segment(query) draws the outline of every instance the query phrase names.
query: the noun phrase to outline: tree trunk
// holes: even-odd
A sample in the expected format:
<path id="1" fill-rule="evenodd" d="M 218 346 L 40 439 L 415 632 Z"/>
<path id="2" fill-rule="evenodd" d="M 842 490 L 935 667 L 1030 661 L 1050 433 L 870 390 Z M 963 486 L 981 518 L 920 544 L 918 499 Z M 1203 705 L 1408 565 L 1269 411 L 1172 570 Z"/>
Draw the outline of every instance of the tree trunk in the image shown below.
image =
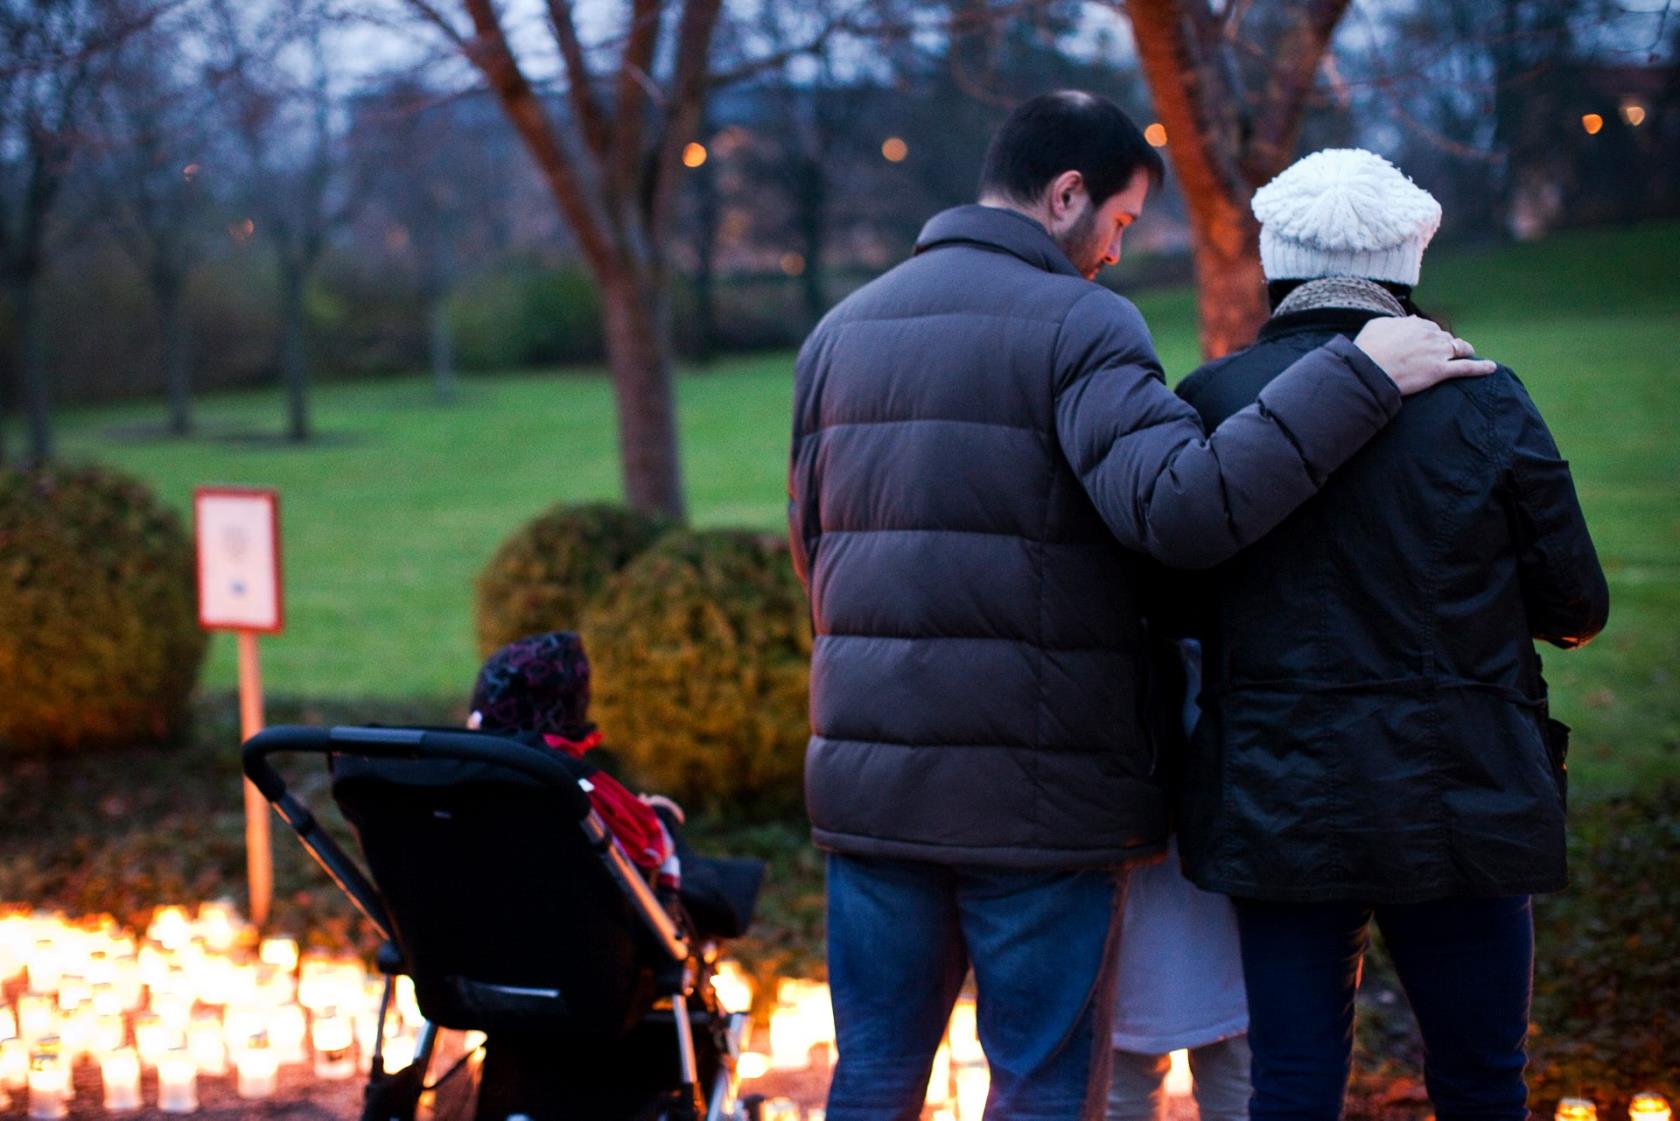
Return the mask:
<path id="1" fill-rule="evenodd" d="M 1204 358 L 1216 358 L 1251 343 L 1271 313 L 1258 250 L 1259 229 L 1246 200 L 1222 197 L 1198 199 L 1192 206 L 1193 260 L 1197 288 L 1200 342 Z"/>
<path id="2" fill-rule="evenodd" d="M 614 386 L 625 497 L 631 508 L 684 521 L 685 515 L 677 438 L 671 348 L 669 287 L 660 276 L 627 271 L 600 280 L 605 342 Z"/>
<path id="3" fill-rule="evenodd" d="M 804 260 L 804 270 L 801 277 L 806 329 L 814 327 L 828 309 L 821 271 L 821 263 L 824 255 L 827 193 L 824 167 L 815 161 L 805 161 L 801 169 L 798 197 L 798 221 Z"/>
<path id="4" fill-rule="evenodd" d="M 182 287 L 178 282 L 166 281 L 155 285 L 154 289 L 160 317 L 161 354 L 169 413 L 169 430 L 174 436 L 187 436 L 192 432 L 190 368 L 183 309 Z"/>
<path id="5" fill-rule="evenodd" d="M 294 442 L 306 442 L 311 435 L 309 412 L 309 373 L 306 347 L 304 297 L 305 278 L 300 271 L 282 268 L 282 319 L 281 364 L 288 405 L 288 438 Z"/>
<path id="6" fill-rule="evenodd" d="M 19 371 L 29 444 L 26 466 L 42 466 L 53 458 L 53 438 L 46 358 L 37 302 L 37 276 L 29 275 L 19 279 L 14 289 L 19 345 Z"/>
<path id="7" fill-rule="evenodd" d="M 447 405 L 456 401 L 457 381 L 454 361 L 452 333 L 448 316 L 448 292 L 440 289 L 431 293 L 428 302 L 429 346 L 435 397 L 438 403 Z"/>

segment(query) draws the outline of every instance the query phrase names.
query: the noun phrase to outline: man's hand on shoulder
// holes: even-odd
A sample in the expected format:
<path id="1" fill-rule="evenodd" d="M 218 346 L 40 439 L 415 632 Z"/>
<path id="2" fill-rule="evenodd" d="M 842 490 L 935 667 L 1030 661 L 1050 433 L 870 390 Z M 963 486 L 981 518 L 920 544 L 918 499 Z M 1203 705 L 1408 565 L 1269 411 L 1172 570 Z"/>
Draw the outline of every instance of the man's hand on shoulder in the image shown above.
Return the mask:
<path id="1" fill-rule="evenodd" d="M 1495 362 L 1471 358 L 1475 349 L 1465 340 L 1458 338 L 1431 321 L 1415 317 L 1380 317 L 1367 322 L 1353 342 L 1391 378 L 1402 395 L 1409 396 L 1452 378 L 1490 375 L 1498 368 Z"/>

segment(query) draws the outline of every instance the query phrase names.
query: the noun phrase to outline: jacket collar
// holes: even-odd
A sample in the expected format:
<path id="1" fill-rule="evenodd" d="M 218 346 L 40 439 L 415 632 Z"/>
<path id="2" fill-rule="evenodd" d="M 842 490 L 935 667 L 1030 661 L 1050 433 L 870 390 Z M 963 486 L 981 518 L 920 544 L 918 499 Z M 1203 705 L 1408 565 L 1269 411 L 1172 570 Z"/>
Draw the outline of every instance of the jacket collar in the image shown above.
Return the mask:
<path id="1" fill-rule="evenodd" d="M 1306 332 L 1343 334 L 1352 337 L 1368 322 L 1382 314 L 1373 310 L 1349 308 L 1319 308 L 1305 311 L 1275 316 L 1261 328 L 1257 341 L 1265 341 Z"/>
<path id="2" fill-rule="evenodd" d="M 1081 275 L 1041 225 L 1032 219 L 1013 210 L 976 204 L 969 204 L 945 210 L 926 222 L 913 251 L 918 254 L 949 245 L 965 244 L 1008 253 L 1033 266 L 1049 272 L 1075 276 Z"/>

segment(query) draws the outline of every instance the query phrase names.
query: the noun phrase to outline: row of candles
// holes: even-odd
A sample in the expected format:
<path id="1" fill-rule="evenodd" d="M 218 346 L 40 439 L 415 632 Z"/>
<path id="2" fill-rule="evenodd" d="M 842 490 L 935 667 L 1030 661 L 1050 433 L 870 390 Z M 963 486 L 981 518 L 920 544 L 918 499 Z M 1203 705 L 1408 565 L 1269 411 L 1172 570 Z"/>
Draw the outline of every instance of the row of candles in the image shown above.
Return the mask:
<path id="1" fill-rule="evenodd" d="M 260 1099 L 274 1095 L 281 1066 L 309 1064 L 319 1079 L 349 1078 L 362 1070 L 373 1044 L 384 980 L 369 977 L 359 960 L 303 955 L 295 938 L 259 938 L 228 902 L 203 903 L 193 915 L 181 907 L 158 907 L 141 937 L 122 929 L 107 915 L 69 922 L 61 916 L 9 909 L 0 922 L 0 1105 L 25 1090 L 30 1119 L 53 1121 L 66 1116 L 75 1064 L 88 1060 L 101 1070 L 105 1110 L 125 1113 L 142 1108 L 141 1072 L 156 1071 L 156 1107 L 167 1114 L 195 1112 L 199 1076 L 230 1077 L 241 1098 Z M 412 1061 L 420 1014 L 407 979 L 400 979 L 382 1050 L 386 1069 L 399 1069 Z"/>
<path id="2" fill-rule="evenodd" d="M 0 1107 L 17 1091 L 28 1090 L 29 1117 L 43 1121 L 66 1117 L 73 1065 L 86 1057 L 101 1069 L 105 1109 L 116 1114 L 141 1108 L 141 1071 L 156 1071 L 158 1109 L 185 1114 L 197 1110 L 197 1078 L 232 1076 L 237 1096 L 254 1100 L 274 1095 L 281 1066 L 309 1064 L 318 1079 L 347 1079 L 362 1071 L 372 1050 L 384 984 L 354 959 L 303 955 L 295 938 L 259 938 L 229 902 L 209 902 L 196 908 L 160 907 L 140 937 L 121 929 L 108 915 L 76 920 L 13 908 L 0 910 Z M 836 1035 L 827 985 L 791 978 L 778 981 L 769 1015 L 768 1050 L 743 1053 L 737 1066 L 743 1080 L 811 1068 L 813 1057 L 832 1065 Z M 975 1121 L 982 1116 L 990 1077 L 978 1038 L 975 1002 L 966 996 L 958 1000 L 933 1065 L 925 1102 L 934 1121 Z M 421 1016 L 409 979 L 399 977 L 381 1051 L 387 1071 L 412 1063 Z M 753 1005 L 753 983 L 734 962 L 724 961 L 712 979 L 719 1001 L 729 1011 L 747 1011 Z M 1672 1110 L 1660 1094 L 1636 1095 L 1628 1112 L 1632 1121 L 1672 1121 Z M 771 1099 L 762 1112 L 778 1121 L 819 1121 L 821 1110 L 803 1112 L 789 1099 Z M 1564 1099 L 1554 1121 L 1598 1121 L 1596 1106 L 1586 1099 Z M 1177 1052 L 1167 1087 L 1169 1094 L 1188 1092 L 1188 1070 Z M 480 1037 L 464 1041 L 469 1053 L 483 1043 Z"/>

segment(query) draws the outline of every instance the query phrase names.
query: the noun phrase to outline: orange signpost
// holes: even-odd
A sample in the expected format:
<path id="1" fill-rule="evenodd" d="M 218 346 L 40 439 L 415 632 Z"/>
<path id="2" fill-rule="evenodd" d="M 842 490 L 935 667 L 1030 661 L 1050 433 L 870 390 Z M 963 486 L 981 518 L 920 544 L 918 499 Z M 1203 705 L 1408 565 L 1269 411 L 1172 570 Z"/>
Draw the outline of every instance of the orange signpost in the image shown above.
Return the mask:
<path id="1" fill-rule="evenodd" d="M 258 634 L 278 634 L 284 627 L 277 492 L 262 489 L 201 487 L 194 494 L 195 537 L 197 546 L 200 626 L 206 629 L 235 631 L 238 641 L 239 686 L 242 740 L 247 740 L 264 727 Z M 272 860 L 268 803 L 247 779 L 244 784 L 249 907 L 252 920 L 260 926 L 266 922 L 272 898 Z"/>

